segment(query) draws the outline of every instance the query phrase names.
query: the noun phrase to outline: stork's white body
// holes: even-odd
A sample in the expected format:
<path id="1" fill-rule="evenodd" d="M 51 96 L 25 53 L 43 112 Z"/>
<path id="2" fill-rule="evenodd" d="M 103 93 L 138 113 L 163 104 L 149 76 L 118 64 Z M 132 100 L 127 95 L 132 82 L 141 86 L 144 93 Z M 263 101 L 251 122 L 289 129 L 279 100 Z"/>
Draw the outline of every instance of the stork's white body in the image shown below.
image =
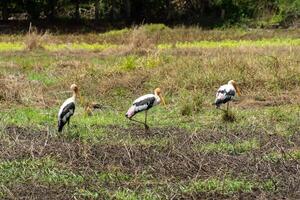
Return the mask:
<path id="1" fill-rule="evenodd" d="M 75 100 L 74 96 L 73 96 L 69 98 L 64 101 L 64 102 L 60 107 L 58 114 L 58 119 L 62 113 L 63 110 L 68 104 L 73 103 L 75 104 L 76 103 Z"/>
<path id="2" fill-rule="evenodd" d="M 75 95 L 73 95 L 73 96 L 64 101 L 64 102 L 60 108 L 58 114 L 58 132 L 61 132 L 63 128 L 66 123 L 69 123 L 71 116 L 73 116 L 73 115 L 75 111 Z"/>
<path id="3" fill-rule="evenodd" d="M 145 111 L 159 104 L 160 104 L 161 100 L 159 96 L 155 94 L 147 94 L 140 97 L 135 100 L 134 101 L 132 105 L 129 109 L 126 114 L 126 117 L 130 118 L 134 116 L 137 113 L 143 111 Z"/>
<path id="4" fill-rule="evenodd" d="M 216 94 L 215 105 L 219 108 L 221 104 L 224 104 L 230 101 L 234 98 L 236 94 L 236 90 L 234 86 L 232 84 L 228 83 L 229 84 L 222 85 L 218 90 Z"/>

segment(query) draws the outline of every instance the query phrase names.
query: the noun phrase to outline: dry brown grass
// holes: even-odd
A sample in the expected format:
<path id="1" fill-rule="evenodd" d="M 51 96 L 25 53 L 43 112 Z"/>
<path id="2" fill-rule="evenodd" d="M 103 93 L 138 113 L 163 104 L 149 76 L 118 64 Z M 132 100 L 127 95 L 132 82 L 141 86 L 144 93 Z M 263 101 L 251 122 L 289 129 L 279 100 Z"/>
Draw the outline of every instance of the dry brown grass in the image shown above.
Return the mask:
<path id="1" fill-rule="evenodd" d="M 243 95 L 240 107 L 246 107 L 250 105 L 260 106 L 290 103 L 294 104 L 300 101 L 298 97 L 300 88 L 299 46 L 238 47 L 234 48 L 206 48 L 156 49 L 155 45 L 160 41 L 162 32 L 155 32 L 151 35 L 144 27 L 137 27 L 125 33 L 129 38 L 118 48 L 111 48 L 98 53 L 92 52 L 49 52 L 45 51 L 33 53 L 21 52 L 17 54 L 3 53 L 3 59 L 9 59 L 0 63 L 14 77 L 17 70 L 22 69 L 20 73 L 26 76 L 32 69 L 36 70 L 38 65 L 39 72 L 57 78 L 51 86 L 35 85 L 39 90 L 43 91 L 43 95 L 39 94 L 39 100 L 43 97 L 52 97 L 56 92 L 58 100 L 67 96 L 61 95 L 61 91 L 65 91 L 73 81 L 81 86 L 82 93 L 90 100 L 101 99 L 109 99 L 127 98 L 152 91 L 156 87 L 162 87 L 169 97 L 176 98 L 175 103 L 191 99 L 194 105 L 189 109 L 194 113 L 198 107 L 210 107 L 218 87 L 232 79 L 237 80 L 242 88 Z M 3 86 L 2 99 L 11 99 L 15 94 L 10 94 L 11 86 Z M 16 63 L 11 56 L 33 56 L 34 60 L 30 63 L 20 60 Z M 134 57 L 134 63 L 126 69 L 122 68 L 128 57 Z M 56 58 L 46 70 L 44 57 Z M 197 97 L 202 94 L 207 98 L 198 102 Z M 147 66 L 147 61 L 156 63 L 151 67 Z M 27 99 L 35 99 L 30 97 L 31 93 L 27 93 Z M 51 38 L 57 38 L 62 37 L 52 35 Z M 22 66 L 26 63 L 26 69 Z M 38 103 L 41 101 L 29 101 Z"/>
<path id="2" fill-rule="evenodd" d="M 110 55 L 115 55 L 119 56 L 133 54 L 143 55 L 147 54 L 152 53 L 156 50 L 157 38 L 156 34 L 151 35 L 148 33 L 144 27 L 140 26 L 141 27 L 134 27 L 128 35 L 128 37 L 123 41 L 121 46 L 114 48 L 109 48 L 103 51 L 101 54 L 105 56 Z"/>
<path id="3" fill-rule="evenodd" d="M 49 42 L 49 33 L 47 32 L 43 33 L 39 33 L 35 28 L 31 28 L 33 29 L 29 31 L 24 38 L 25 49 L 31 51 L 37 49 L 44 49 L 43 44 L 45 44 L 48 40 Z"/>
<path id="4" fill-rule="evenodd" d="M 45 88 L 46 86 L 37 81 L 30 81 L 25 77 L 27 76 L 19 75 L 9 75 L 7 76 L 0 76 L 0 102 L 2 102 L 4 106 L 5 105 L 13 104 L 26 105 L 35 105 L 39 107 L 46 107 L 54 103 L 56 99 L 50 98 L 45 93 Z"/>

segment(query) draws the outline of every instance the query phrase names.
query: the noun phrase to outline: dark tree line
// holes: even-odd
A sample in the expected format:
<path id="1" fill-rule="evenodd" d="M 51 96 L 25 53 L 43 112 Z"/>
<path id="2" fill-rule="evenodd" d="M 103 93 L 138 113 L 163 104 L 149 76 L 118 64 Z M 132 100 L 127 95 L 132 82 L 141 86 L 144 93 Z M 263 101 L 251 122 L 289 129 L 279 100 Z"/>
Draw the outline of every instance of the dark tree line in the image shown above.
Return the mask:
<path id="1" fill-rule="evenodd" d="M 93 13 L 92 18 L 97 21 L 101 20 L 112 21 L 121 21 L 129 23 L 154 22 L 171 22 L 175 21 L 180 22 L 195 23 L 210 19 L 214 20 L 235 22 L 247 18 L 257 18 L 267 14 L 275 15 L 299 17 L 300 7 L 300 0 L 214 0 L 0 0 L 1 19 L 6 21 L 17 14 L 25 14 L 27 19 L 35 20 L 40 19 L 52 20 L 67 17 L 79 20 L 86 17 L 80 12 L 83 8 L 90 9 Z"/>

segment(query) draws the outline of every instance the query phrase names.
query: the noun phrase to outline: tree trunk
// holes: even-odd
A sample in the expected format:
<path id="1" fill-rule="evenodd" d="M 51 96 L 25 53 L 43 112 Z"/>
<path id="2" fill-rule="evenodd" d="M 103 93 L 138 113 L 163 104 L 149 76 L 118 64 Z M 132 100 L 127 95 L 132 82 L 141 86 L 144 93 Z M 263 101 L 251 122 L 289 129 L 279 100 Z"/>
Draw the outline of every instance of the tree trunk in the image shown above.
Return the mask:
<path id="1" fill-rule="evenodd" d="M 100 13 L 99 8 L 100 10 L 99 0 L 95 0 L 95 19 L 97 22 L 100 18 Z"/>
<path id="2" fill-rule="evenodd" d="M 128 22 L 132 21 L 131 20 L 131 0 L 125 0 L 125 9 L 127 23 Z"/>
<path id="3" fill-rule="evenodd" d="M 9 16 L 8 7 L 7 1 L 5 1 L 3 2 L 2 15 L 2 20 L 7 21 Z"/>
<path id="4" fill-rule="evenodd" d="M 115 11 L 116 7 L 116 1 L 115 0 L 111 0 L 111 4 L 112 8 L 111 12 L 112 18 L 114 21 L 116 19 L 116 15 Z"/>
<path id="5" fill-rule="evenodd" d="M 75 5 L 76 3 L 75 8 L 75 19 L 78 20 L 80 19 L 79 5 L 80 1 L 79 3 L 79 0 L 75 0 Z"/>
<path id="6" fill-rule="evenodd" d="M 57 4 L 57 0 L 49 0 L 49 11 L 50 11 L 48 15 L 48 17 L 51 21 L 52 20 L 56 17 L 56 12 L 55 8 Z"/>
<path id="7" fill-rule="evenodd" d="M 171 19 L 172 13 L 172 8 L 170 0 L 166 0 L 165 2 L 166 8 L 165 7 L 166 11 L 166 21 L 169 21 Z"/>
<path id="8" fill-rule="evenodd" d="M 221 16 L 220 16 L 223 21 L 225 18 L 225 9 L 222 8 L 221 11 Z"/>

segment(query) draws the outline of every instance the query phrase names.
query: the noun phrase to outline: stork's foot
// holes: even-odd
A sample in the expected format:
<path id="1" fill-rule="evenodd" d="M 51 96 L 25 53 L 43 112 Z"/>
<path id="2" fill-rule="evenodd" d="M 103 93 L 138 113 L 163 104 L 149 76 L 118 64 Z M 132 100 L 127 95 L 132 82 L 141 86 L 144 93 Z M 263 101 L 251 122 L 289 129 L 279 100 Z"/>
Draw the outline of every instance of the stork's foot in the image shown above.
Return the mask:
<path id="1" fill-rule="evenodd" d="M 145 126 L 145 130 L 149 130 L 149 126 L 147 124 L 143 125 Z"/>

